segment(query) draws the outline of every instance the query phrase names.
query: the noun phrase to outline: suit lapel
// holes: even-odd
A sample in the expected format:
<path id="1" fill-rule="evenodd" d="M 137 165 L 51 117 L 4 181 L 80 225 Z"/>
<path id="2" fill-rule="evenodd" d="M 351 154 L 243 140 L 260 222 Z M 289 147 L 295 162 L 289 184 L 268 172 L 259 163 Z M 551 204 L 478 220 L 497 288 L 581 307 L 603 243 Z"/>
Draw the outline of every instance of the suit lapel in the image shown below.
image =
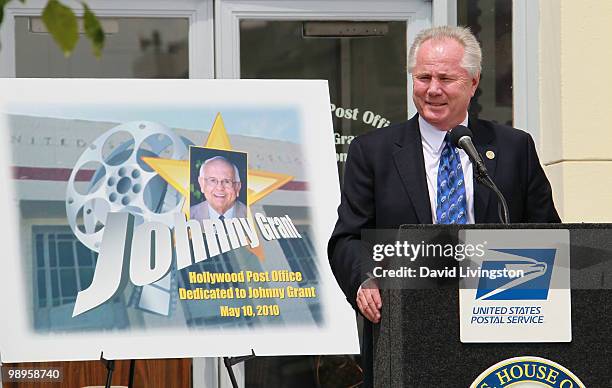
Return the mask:
<path id="1" fill-rule="evenodd" d="M 403 185 L 411 200 L 418 218 L 418 222 L 424 224 L 432 224 L 432 218 L 424 162 L 422 146 L 420 133 L 418 125 L 418 116 L 416 115 L 410 120 L 409 120 L 401 130 L 395 143 L 398 148 L 393 154 L 393 158 L 395 166 L 401 178 Z"/>
<path id="2" fill-rule="evenodd" d="M 482 157 L 491 179 L 495 180 L 496 165 L 498 152 L 494 140 L 492 132 L 480 126 L 477 120 L 470 120 L 469 127 L 473 134 L 473 141 L 476 148 Z M 479 183 L 474 178 L 474 214 L 476 223 L 484 223 L 489 221 L 487 215 L 491 200 L 491 190 L 485 186 Z"/>

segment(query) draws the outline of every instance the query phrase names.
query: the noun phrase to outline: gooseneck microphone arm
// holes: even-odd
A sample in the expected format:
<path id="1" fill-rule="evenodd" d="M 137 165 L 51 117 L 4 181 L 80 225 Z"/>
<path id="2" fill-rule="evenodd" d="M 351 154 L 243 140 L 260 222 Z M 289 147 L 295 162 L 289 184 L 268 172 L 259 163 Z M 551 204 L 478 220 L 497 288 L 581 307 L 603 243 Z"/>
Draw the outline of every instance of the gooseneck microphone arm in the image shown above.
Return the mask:
<path id="1" fill-rule="evenodd" d="M 472 141 L 472 132 L 466 127 L 462 125 L 459 125 L 451 130 L 450 135 L 451 144 L 455 147 L 463 149 L 468 156 L 474 167 L 474 175 L 478 183 L 482 184 L 492 190 L 496 195 L 498 199 L 498 215 L 501 223 L 505 224 L 509 224 L 510 221 L 507 203 L 503 195 L 489 175 L 483 160 L 481 156 L 476 149 Z"/>
<path id="2" fill-rule="evenodd" d="M 491 178 L 487 175 L 484 179 L 481 177 L 476 177 L 479 182 L 487 187 L 493 191 L 497 195 L 498 199 L 498 216 L 500 220 L 500 223 L 505 224 L 509 224 L 510 222 L 509 217 L 509 213 L 507 203 L 503 195 Z"/>

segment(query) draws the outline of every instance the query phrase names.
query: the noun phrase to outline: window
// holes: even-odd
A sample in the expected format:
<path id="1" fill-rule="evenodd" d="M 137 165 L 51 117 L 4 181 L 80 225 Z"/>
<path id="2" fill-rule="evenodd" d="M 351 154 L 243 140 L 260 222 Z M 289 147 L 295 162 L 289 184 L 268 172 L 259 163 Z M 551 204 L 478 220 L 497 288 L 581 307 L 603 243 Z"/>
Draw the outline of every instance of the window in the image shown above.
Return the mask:
<path id="1" fill-rule="evenodd" d="M 48 33 L 32 29 L 32 17 L 19 16 L 15 18 L 16 62 L 16 77 L 83 78 L 189 78 L 189 63 L 188 42 L 189 20 L 182 18 L 118 18 L 108 19 L 110 27 L 107 34 L 103 54 L 100 59 L 96 59 L 91 52 L 90 42 L 82 37 L 71 56 L 66 59 Z"/>
<path id="2" fill-rule="evenodd" d="M 54 226 L 33 226 L 32 233 L 34 242 L 33 261 L 35 267 L 33 273 L 33 281 L 36 286 L 36 291 L 34 295 L 35 317 L 34 324 L 37 330 L 61 331 L 72 330 L 77 330 L 83 327 L 104 329 L 123 328 L 128 327 L 127 315 L 124 305 L 121 301 L 121 296 L 116 296 L 111 304 L 100 307 L 75 318 L 65 319 L 72 315 L 65 312 L 73 310 L 78 290 L 86 289 L 91 284 L 98 255 L 81 244 L 71 232 L 70 227 Z"/>
<path id="3" fill-rule="evenodd" d="M 504 0 L 459 0 L 457 5 L 458 9 L 458 25 L 469 27 L 481 43 L 483 56 L 481 80 L 470 107 L 470 115 L 509 125 L 513 125 L 513 83 L 512 42 L 512 2 Z"/>

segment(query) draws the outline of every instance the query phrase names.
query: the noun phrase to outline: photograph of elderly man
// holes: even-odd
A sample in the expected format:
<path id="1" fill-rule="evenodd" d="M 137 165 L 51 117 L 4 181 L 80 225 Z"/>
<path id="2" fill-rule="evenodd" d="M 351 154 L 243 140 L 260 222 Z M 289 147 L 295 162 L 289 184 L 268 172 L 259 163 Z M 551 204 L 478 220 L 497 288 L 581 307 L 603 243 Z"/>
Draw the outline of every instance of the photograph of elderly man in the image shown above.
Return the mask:
<path id="1" fill-rule="evenodd" d="M 222 220 L 237 217 L 246 217 L 247 211 L 246 205 L 238 199 L 242 185 L 238 167 L 234 163 L 224 156 L 217 155 L 209 158 L 204 161 L 199 168 L 199 173 L 197 179 L 197 185 L 205 200 L 190 207 L 190 218 L 198 220 L 211 219 L 218 219 Z"/>

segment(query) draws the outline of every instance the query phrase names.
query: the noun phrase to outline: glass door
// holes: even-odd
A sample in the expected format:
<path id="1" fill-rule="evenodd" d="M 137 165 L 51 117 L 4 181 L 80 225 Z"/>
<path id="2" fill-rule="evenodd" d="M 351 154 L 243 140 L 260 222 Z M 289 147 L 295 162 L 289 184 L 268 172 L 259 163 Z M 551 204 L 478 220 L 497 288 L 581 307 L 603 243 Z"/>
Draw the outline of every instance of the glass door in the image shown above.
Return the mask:
<path id="1" fill-rule="evenodd" d="M 431 26 L 432 2 L 423 0 L 371 1 L 251 1 L 218 0 L 215 4 L 215 57 L 217 78 L 298 79 L 328 79 L 333 123 L 337 165 L 341 178 L 349 145 L 354 137 L 405 120 L 416 112 L 411 100 L 412 88 L 406 67 L 408 50 L 418 30 Z M 290 357 L 259 357 L 247 362 L 239 372 L 246 387 L 269 387 L 358 386 L 362 378 L 357 356 L 294 356 Z"/>

